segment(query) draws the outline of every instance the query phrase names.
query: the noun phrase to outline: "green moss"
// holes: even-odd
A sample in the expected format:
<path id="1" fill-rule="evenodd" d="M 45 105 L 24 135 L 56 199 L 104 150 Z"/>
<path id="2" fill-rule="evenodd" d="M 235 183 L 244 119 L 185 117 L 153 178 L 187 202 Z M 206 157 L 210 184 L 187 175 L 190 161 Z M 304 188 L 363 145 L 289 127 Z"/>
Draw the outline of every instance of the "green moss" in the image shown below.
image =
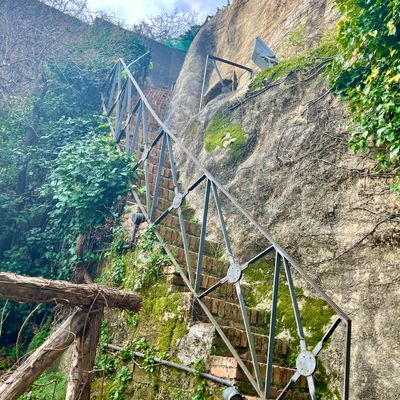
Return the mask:
<path id="1" fill-rule="evenodd" d="M 239 124 L 233 123 L 230 122 L 226 115 L 218 113 L 211 120 L 208 124 L 205 132 L 204 147 L 207 152 L 211 152 L 220 147 L 226 147 L 230 149 L 233 155 L 237 154 L 246 141 L 247 134 Z"/>
<path id="2" fill-rule="evenodd" d="M 323 364 L 320 361 L 318 364 L 318 368 L 313 377 L 315 382 L 317 397 L 318 400 L 340 400 L 341 396 L 337 389 L 332 390 L 329 386 L 330 379 Z"/>
<path id="3" fill-rule="evenodd" d="M 144 354 L 152 354 L 161 358 L 166 358 L 179 362 L 173 355 L 177 343 L 188 331 L 189 313 L 184 293 L 171 293 L 169 283 L 162 277 L 160 267 L 165 261 L 165 256 L 156 244 L 146 237 L 140 239 L 136 252 L 112 252 L 105 266 L 101 277 L 103 282 L 113 282 L 111 274 L 113 266 L 112 259 L 116 257 L 124 262 L 125 270 L 125 275 L 120 289 L 131 290 L 136 287 L 143 298 L 141 309 L 136 313 L 131 313 L 124 311 L 106 311 L 107 328 L 102 329 L 102 342 L 112 343 L 124 346 L 126 350 L 117 354 L 109 354 L 103 356 L 103 367 L 112 364 L 111 376 L 105 375 L 103 390 L 102 385 L 103 378 L 101 372 L 97 375 L 93 385 L 93 392 L 91 397 L 95 400 L 114 398 L 147 399 L 194 399 L 215 400 L 220 398 L 220 388 L 210 387 L 200 388 L 198 377 L 175 370 L 161 367 L 154 364 L 150 365 L 149 360 L 143 359 L 130 360 L 130 353 L 141 343 L 148 348 L 142 347 Z M 153 266 L 158 266 L 159 274 L 153 275 L 142 284 L 137 284 L 143 281 L 142 277 Z M 121 383 L 117 373 L 125 366 L 133 370 L 132 379 L 125 368 L 123 376 L 130 378 Z M 141 368 L 134 367 L 135 363 L 139 364 Z M 114 358 L 111 363 L 108 357 Z"/>
<path id="4" fill-rule="evenodd" d="M 147 336 L 152 344 L 161 352 L 172 352 L 176 347 L 177 341 L 187 333 L 188 329 L 187 315 L 179 310 L 183 303 L 183 297 L 181 293 L 169 293 L 167 282 L 160 282 L 148 289 L 143 294 L 144 300 L 139 315 L 139 320 L 143 324 L 139 323 L 139 330 L 143 333 L 148 332 Z"/>
<path id="5" fill-rule="evenodd" d="M 299 56 L 290 58 L 282 61 L 273 67 L 265 69 L 258 73 L 249 86 L 249 91 L 254 91 L 263 87 L 265 82 L 274 82 L 279 78 L 287 75 L 293 72 L 303 72 L 310 69 L 317 64 L 334 56 L 337 52 L 336 44 L 332 41 L 325 41 L 313 49 Z"/>
<path id="6" fill-rule="evenodd" d="M 305 295 L 302 289 L 295 288 L 295 291 L 299 305 L 300 310 L 307 343 L 311 347 L 315 346 L 322 337 L 327 327 L 330 323 L 334 312 L 323 300 L 311 297 Z M 265 261 L 261 261 L 246 270 L 244 276 L 246 281 L 251 284 L 251 290 L 246 300 L 248 305 L 255 306 L 260 306 L 262 303 L 269 304 L 272 294 L 273 272 L 275 268 Z M 297 328 L 291 300 L 289 288 L 286 281 L 286 277 L 282 267 L 280 276 L 277 315 L 277 334 L 287 330 L 293 338 L 297 338 Z"/>

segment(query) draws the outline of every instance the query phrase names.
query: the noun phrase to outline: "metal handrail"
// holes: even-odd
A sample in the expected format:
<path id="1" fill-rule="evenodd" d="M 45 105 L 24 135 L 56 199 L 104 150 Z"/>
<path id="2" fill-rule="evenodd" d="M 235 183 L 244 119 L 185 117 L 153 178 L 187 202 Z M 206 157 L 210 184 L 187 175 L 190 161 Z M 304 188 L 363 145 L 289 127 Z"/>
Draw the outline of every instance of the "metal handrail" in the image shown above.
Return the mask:
<path id="1" fill-rule="evenodd" d="M 204 94 L 209 60 L 211 60 L 213 63 L 221 83 L 223 86 L 223 80 L 217 65 L 216 61 L 241 69 L 249 73 L 250 79 L 252 78 L 253 74 L 253 69 L 243 65 L 223 58 L 211 54 L 207 54 L 203 75 L 202 87 L 200 97 L 199 112 L 201 111 L 203 104 Z"/>
<path id="2" fill-rule="evenodd" d="M 144 205 L 136 191 L 132 193 L 147 221 L 156 226 L 174 210 L 177 210 L 186 262 L 187 275 L 183 270 L 157 230 L 156 234 L 192 295 L 195 303 L 199 305 L 215 328 L 260 397 L 268 399 L 271 387 L 272 365 L 278 296 L 279 273 L 283 265 L 290 292 L 300 342 L 301 354 L 306 354 L 313 363 L 326 342 L 342 322 L 346 328 L 343 399 L 348 400 L 349 396 L 351 321 L 346 314 L 305 271 L 294 258 L 283 249 L 214 177 L 167 127 L 155 112 L 124 60 L 120 58 L 109 78 L 110 91 L 107 108 L 104 92 L 102 96 L 103 110 L 110 122 L 111 128 L 117 142 L 125 134 L 125 150 L 129 152 L 135 151 L 135 145 L 139 143 L 139 130 L 141 125 L 143 143 L 142 154 L 134 169 L 143 167 L 146 191 Z M 254 263 L 275 251 L 275 263 L 272 307 L 268 342 L 267 371 L 264 385 L 256 355 L 254 341 L 240 284 L 242 273 Z M 202 299 L 220 286 L 228 282 L 232 283 L 235 287 L 242 315 L 255 374 L 255 379 L 245 365 Z M 335 311 L 338 317 L 317 345 L 312 351 L 308 352 L 291 274 L 292 266 L 302 277 Z M 223 215 L 219 194 L 223 194 L 248 221 L 272 244 L 250 260 L 240 265 L 235 260 Z M 219 219 L 229 263 L 227 275 L 210 288 L 200 293 L 200 285 L 208 208 L 212 194 Z M 202 228 L 199 247 L 196 272 L 192 269 L 182 206 L 188 194 L 197 188 L 204 180 L 206 185 Z M 179 193 L 177 173 L 173 155 L 175 148 L 184 153 L 201 172 L 199 178 L 183 193 Z M 175 197 L 171 205 L 155 221 L 155 212 L 160 188 L 161 172 L 168 152 Z M 153 196 L 151 200 L 148 158 L 152 151 L 161 141 L 161 147 Z M 312 374 L 304 375 L 299 368 L 278 397 L 279 400 L 291 384 L 297 381 L 302 375 L 307 377 L 311 399 L 317 399 Z M 153 117 L 160 130 L 152 142 L 148 144 L 148 113 Z M 133 88 L 139 100 L 133 105 Z M 136 115 L 133 132 L 130 132 L 135 111 Z M 115 111 L 116 119 L 112 121 L 109 114 Z M 123 124 L 124 115 L 128 122 Z M 120 77 L 123 71 L 124 78 Z"/>

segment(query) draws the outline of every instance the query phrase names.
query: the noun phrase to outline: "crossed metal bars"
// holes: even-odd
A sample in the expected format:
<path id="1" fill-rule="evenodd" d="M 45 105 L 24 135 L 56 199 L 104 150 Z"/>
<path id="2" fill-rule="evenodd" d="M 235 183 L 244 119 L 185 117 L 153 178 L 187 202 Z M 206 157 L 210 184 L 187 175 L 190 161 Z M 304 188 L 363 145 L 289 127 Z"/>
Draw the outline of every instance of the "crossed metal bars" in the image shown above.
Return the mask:
<path id="1" fill-rule="evenodd" d="M 240 64 L 209 54 L 208 53 L 206 60 L 204 68 L 202 86 L 200 98 L 199 111 L 200 112 L 203 106 L 203 100 L 204 100 L 206 80 L 209 62 L 211 62 L 218 76 L 221 86 L 224 86 L 224 80 L 221 74 L 217 65 L 217 61 L 243 70 L 249 74 L 250 80 L 253 75 L 253 70 L 250 68 Z M 234 71 L 232 78 L 232 91 L 236 89 L 235 85 L 236 75 Z"/>
<path id="2" fill-rule="evenodd" d="M 296 370 L 284 389 L 278 395 L 277 400 L 281 399 L 290 387 L 302 376 L 306 377 L 311 398 L 317 400 L 317 395 L 313 375 L 317 368 L 317 356 L 339 325 L 344 324 L 346 333 L 344 355 L 343 382 L 343 400 L 349 400 L 351 322 L 349 318 L 303 269 L 238 203 L 199 162 L 180 141 L 168 129 L 155 112 L 124 61 L 120 59 L 109 76 L 102 95 L 103 110 L 109 121 L 117 145 L 127 152 L 141 155 L 133 169 L 144 168 L 145 201 L 142 201 L 137 190 L 133 190 L 133 195 L 148 223 L 156 228 L 170 214 L 175 210 L 178 215 L 186 266 L 182 269 L 157 229 L 155 233 L 193 297 L 193 304 L 198 304 L 214 327 L 259 396 L 263 399 L 270 399 L 273 365 L 274 347 L 279 289 L 279 278 L 283 267 L 290 294 L 300 345 L 300 352 L 296 361 Z M 241 286 L 243 272 L 258 261 L 274 253 L 275 260 L 267 355 L 266 374 L 264 380 L 257 357 L 254 339 Z M 221 286 L 228 283 L 234 285 L 240 308 L 249 347 L 255 378 L 247 367 L 215 318 L 204 302 L 204 298 Z M 338 316 L 312 351 L 308 349 L 304 333 L 301 316 L 292 279 L 292 267 L 335 311 Z M 224 196 L 235 208 L 271 245 L 246 262 L 238 263 L 233 251 L 221 204 L 220 193 Z M 213 201 L 222 234 L 225 251 L 229 264 L 226 274 L 214 285 L 204 290 L 201 289 L 201 284 L 210 201 Z M 182 207 L 188 195 L 201 186 L 204 186 L 203 214 L 196 267 L 193 268 Z M 201 172 L 199 177 L 182 193 L 179 189 L 178 176 L 174 159 L 174 148 L 184 153 Z M 172 176 L 174 195 L 171 205 L 157 217 L 163 167 L 168 164 Z M 150 180 L 150 155 L 155 153 L 156 147 L 159 151 L 155 183 L 152 191 Z M 149 133 L 149 115 L 153 121 L 152 130 L 157 132 L 154 138 L 150 140 Z M 124 147 L 120 142 L 125 137 Z"/>

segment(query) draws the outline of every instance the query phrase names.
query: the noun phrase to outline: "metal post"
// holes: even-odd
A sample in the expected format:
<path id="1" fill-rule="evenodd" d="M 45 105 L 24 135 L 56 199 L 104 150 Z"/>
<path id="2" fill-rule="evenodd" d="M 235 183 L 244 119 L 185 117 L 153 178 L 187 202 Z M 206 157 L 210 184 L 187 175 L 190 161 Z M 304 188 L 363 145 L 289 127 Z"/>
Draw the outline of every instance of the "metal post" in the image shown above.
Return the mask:
<path id="1" fill-rule="evenodd" d="M 347 320 L 349 321 L 346 321 L 346 334 L 345 355 L 344 378 L 343 400 L 349 400 L 350 384 L 350 372 L 351 350 L 351 320 Z"/>
<path id="2" fill-rule="evenodd" d="M 278 298 L 280 269 L 281 257 L 280 252 L 276 252 L 273 288 L 272 301 L 270 319 L 269 334 L 269 338 L 267 360 L 266 372 L 265 393 L 265 398 L 270 400 L 270 392 L 272 380 L 273 365 L 274 343 L 276 323 L 276 318 Z"/>
<path id="3" fill-rule="evenodd" d="M 202 108 L 202 104 L 203 100 L 205 87 L 206 81 L 207 71 L 208 65 L 209 55 L 207 55 L 206 60 L 205 66 L 204 68 L 203 79 L 201 93 L 200 99 L 199 112 L 200 112 Z"/>

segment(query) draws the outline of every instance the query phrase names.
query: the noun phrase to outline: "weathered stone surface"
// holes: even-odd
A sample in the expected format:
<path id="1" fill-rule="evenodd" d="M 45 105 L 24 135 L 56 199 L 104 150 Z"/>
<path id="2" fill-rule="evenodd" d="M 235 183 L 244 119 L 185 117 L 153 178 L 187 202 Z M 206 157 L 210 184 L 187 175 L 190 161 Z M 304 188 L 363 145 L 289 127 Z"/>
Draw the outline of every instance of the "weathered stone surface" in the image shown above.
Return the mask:
<path id="1" fill-rule="evenodd" d="M 325 80 L 319 73 L 308 79 L 292 75 L 281 84 L 251 98 L 244 96 L 246 89 L 214 100 L 197 116 L 204 55 L 219 49 L 218 55 L 229 58 L 236 54 L 235 61 L 246 63 L 245 58 L 238 55 L 252 53 L 248 43 L 232 41 L 232 37 L 257 35 L 259 25 L 274 26 L 269 36 L 261 36 L 274 47 L 283 38 L 282 21 L 275 12 L 263 19 L 263 24 L 253 23 L 260 18 L 246 11 L 250 7 L 258 8 L 260 15 L 273 3 L 278 8 L 281 2 L 237 2 L 234 14 L 222 14 L 205 26 L 189 52 L 170 107 L 169 127 L 183 138 L 184 143 L 216 177 L 284 248 L 288 250 L 353 320 L 352 375 L 351 399 L 378 400 L 385 392 L 385 399 L 394 400 L 398 398 L 398 385 L 395 378 L 400 372 L 400 318 L 398 312 L 400 297 L 399 263 L 400 225 L 399 202 L 389 190 L 390 180 L 375 174 L 373 164 L 364 157 L 353 155 L 347 148 L 349 118 L 343 103 L 328 92 Z M 246 145 L 239 157 L 233 157 L 229 149 L 220 148 L 212 153 L 205 153 L 203 146 L 205 126 L 217 111 L 225 112 L 231 121 L 240 125 L 248 134 Z M 223 209 L 236 254 L 244 260 L 266 244 L 223 197 Z M 177 157 L 184 187 L 198 175 L 191 161 Z M 325 353 L 325 361 L 331 368 L 337 368 L 342 356 L 338 341 L 332 344 L 331 352 Z M 320 12 L 327 3 L 315 1 L 310 9 L 315 26 L 320 26 L 318 19 L 325 20 Z M 201 215 L 203 195 L 200 191 L 192 193 L 191 206 Z M 287 21 L 296 22 L 299 14 L 286 10 Z M 295 275 L 296 284 L 301 286 L 305 284 Z M 211 226 L 217 231 L 219 225 L 212 222 Z M 228 30 L 224 22 L 230 15 Z M 298 4 L 295 0 L 291 10 L 295 10 Z M 308 287 L 304 286 L 306 293 L 313 294 Z"/>
<path id="2" fill-rule="evenodd" d="M 352 318 L 354 330 L 352 368 L 352 391 L 354 398 L 380 399 L 380 393 L 385 392 L 387 399 L 396 399 L 398 390 L 392 379 L 392 373 L 399 373 L 400 341 L 400 326 L 398 312 L 400 289 L 398 272 L 400 227 L 399 202 L 388 190 L 390 181 L 377 176 L 373 171 L 373 165 L 361 157 L 354 156 L 347 148 L 347 115 L 339 101 L 326 92 L 325 82 L 320 76 L 304 83 L 293 77 L 285 83 L 249 100 L 230 114 L 230 118 L 241 125 L 249 134 L 245 150 L 239 159 L 232 159 L 229 149 L 219 149 L 210 154 L 203 151 L 203 134 L 207 119 L 216 111 L 215 105 L 205 109 L 198 121 L 199 133 L 195 141 L 188 133 L 186 145 L 199 157 L 201 161 L 280 244 L 296 257 L 309 273 Z M 258 250 L 254 245 L 259 237 L 251 227 L 227 201 L 223 201 L 227 223 L 237 254 L 246 260 Z M 195 175 L 185 159 L 178 159 L 183 181 L 190 183 Z M 199 191 L 197 199 L 192 195 L 191 205 L 200 212 L 202 205 L 202 196 Z"/>
<path id="3" fill-rule="evenodd" d="M 320 39 L 327 27 L 334 25 L 336 16 L 331 0 L 267 0 L 263 1 L 255 0 L 235 0 L 232 5 L 223 11 L 218 12 L 209 22 L 205 24 L 195 39 L 187 55 L 173 93 L 171 111 L 168 117 L 169 125 L 178 133 L 198 111 L 204 66 L 208 53 L 251 67 L 257 72 L 258 68 L 251 60 L 255 38 L 259 36 L 275 51 L 280 59 L 288 57 L 288 50 L 285 46 L 286 36 L 295 30 L 304 27 L 307 46 Z M 210 69 L 205 93 L 218 82 L 218 74 Z M 232 68 L 219 62 L 218 66 L 223 76 L 231 76 Z M 247 86 L 248 81 L 248 73 L 239 78 L 239 87 Z"/>

